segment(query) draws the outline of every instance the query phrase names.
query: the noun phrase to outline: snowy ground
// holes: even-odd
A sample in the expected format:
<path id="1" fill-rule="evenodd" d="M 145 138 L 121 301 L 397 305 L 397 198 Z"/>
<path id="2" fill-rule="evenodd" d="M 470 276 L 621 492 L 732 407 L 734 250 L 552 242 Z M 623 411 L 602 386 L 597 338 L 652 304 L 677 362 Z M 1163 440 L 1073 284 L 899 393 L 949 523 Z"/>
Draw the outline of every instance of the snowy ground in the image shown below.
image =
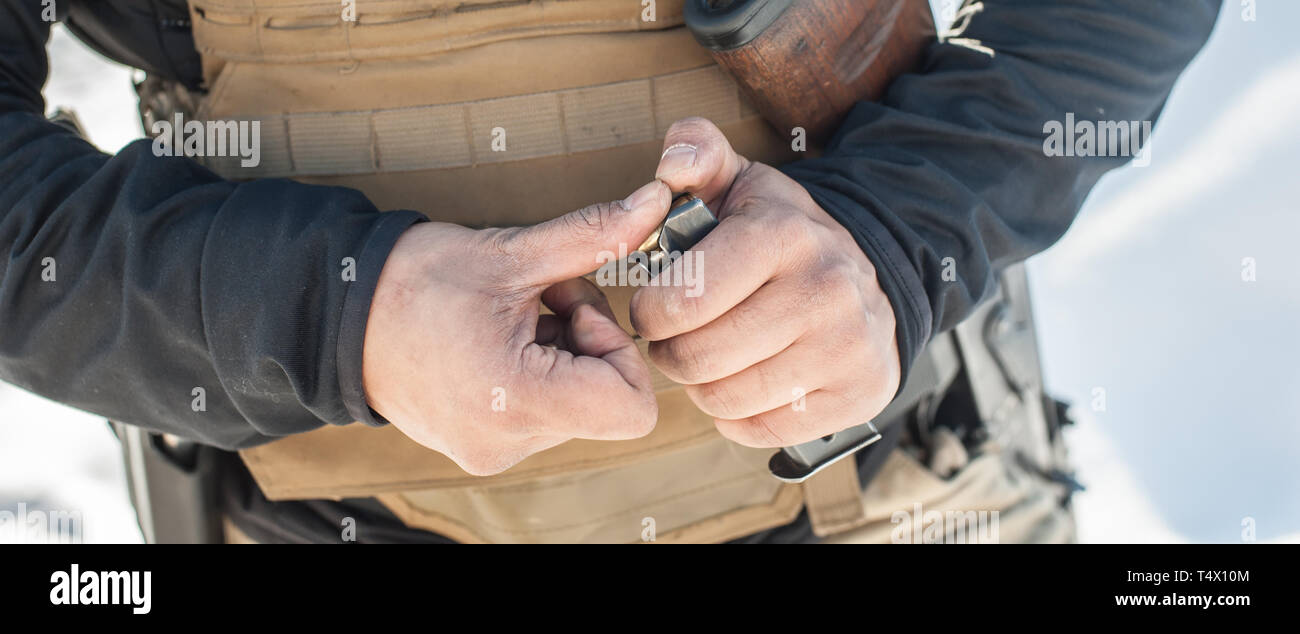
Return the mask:
<path id="1" fill-rule="evenodd" d="M 1066 238 L 1030 264 L 1048 383 L 1053 392 L 1075 403 L 1079 425 L 1068 432 L 1080 479 L 1090 488 L 1077 497 L 1081 535 L 1086 542 L 1241 542 L 1243 521 L 1253 526 L 1259 541 L 1300 541 L 1300 341 L 1294 330 L 1300 310 L 1300 268 L 1293 250 L 1300 223 L 1294 188 L 1300 160 L 1300 44 L 1289 31 L 1300 19 L 1300 4 L 1289 0 L 1259 0 L 1256 22 L 1243 21 L 1238 3 L 1228 0 L 1212 42 L 1182 80 L 1156 130 L 1151 166 L 1121 170 L 1102 181 Z M 127 542 L 140 540 L 127 500 L 117 444 L 102 420 L 0 384 L 0 511 L 49 509 L 79 512 L 85 542 Z M 45 94 L 50 106 L 74 106 L 95 144 L 111 152 L 139 135 L 128 70 L 102 61 L 58 29 L 51 46 L 52 77 Z M 1257 282 L 1241 281 L 1241 261 L 1248 256 L 1257 262 Z M 1097 388 L 1106 390 L 1105 411 L 1091 408 Z"/>

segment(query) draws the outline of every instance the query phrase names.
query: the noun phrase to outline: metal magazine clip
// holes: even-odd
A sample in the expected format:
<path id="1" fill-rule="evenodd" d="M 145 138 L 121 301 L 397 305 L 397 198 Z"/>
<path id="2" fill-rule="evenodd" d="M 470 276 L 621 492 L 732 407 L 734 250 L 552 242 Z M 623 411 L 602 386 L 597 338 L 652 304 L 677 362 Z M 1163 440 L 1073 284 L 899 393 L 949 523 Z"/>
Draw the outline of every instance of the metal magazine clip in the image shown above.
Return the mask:
<path id="1" fill-rule="evenodd" d="M 880 440 L 882 436 L 871 421 L 801 444 L 783 448 L 769 460 L 769 469 L 776 478 L 785 482 L 798 483 L 806 480 L 825 468 Z"/>
<path id="2" fill-rule="evenodd" d="M 719 222 L 704 202 L 692 194 L 687 193 L 676 196 L 670 206 L 670 210 L 662 223 L 635 251 L 630 258 L 633 264 L 641 267 L 653 278 L 669 266 L 686 251 L 703 239 Z"/>

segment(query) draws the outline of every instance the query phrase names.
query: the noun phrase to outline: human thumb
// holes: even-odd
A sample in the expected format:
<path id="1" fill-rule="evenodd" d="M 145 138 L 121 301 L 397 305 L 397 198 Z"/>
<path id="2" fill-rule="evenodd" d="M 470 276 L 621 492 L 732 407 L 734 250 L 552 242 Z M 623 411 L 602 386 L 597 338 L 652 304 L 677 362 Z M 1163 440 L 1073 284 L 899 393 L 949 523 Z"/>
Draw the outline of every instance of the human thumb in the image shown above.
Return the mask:
<path id="1" fill-rule="evenodd" d="M 624 200 L 591 205 L 534 226 L 518 229 L 502 245 L 516 261 L 528 262 L 528 270 L 519 273 L 525 284 L 548 285 L 586 275 L 614 257 L 622 250 L 629 252 L 637 248 L 662 221 L 667 214 L 672 192 L 663 182 L 656 180 L 640 188 Z"/>

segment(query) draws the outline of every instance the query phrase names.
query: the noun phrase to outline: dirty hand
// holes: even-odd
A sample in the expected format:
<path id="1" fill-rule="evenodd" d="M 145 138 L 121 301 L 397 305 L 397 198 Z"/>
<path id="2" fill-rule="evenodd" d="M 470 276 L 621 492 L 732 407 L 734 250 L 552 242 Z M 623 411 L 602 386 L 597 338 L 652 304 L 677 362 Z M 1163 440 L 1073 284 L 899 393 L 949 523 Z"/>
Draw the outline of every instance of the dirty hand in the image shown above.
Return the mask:
<path id="1" fill-rule="evenodd" d="M 665 216 L 671 195 L 666 186 L 656 181 L 638 190 L 625 201 L 595 205 L 529 228 L 474 230 L 444 222 L 413 225 L 399 238 L 380 275 L 368 319 L 363 352 L 363 382 L 369 405 L 414 441 L 447 455 L 469 474 L 488 475 L 501 472 L 532 454 L 574 438 L 613 440 L 642 437 L 652 431 L 658 414 L 649 372 L 632 339 L 618 326 L 602 293 L 582 276 L 597 268 L 600 251 L 617 251 L 619 243 L 638 245 Z M 555 315 L 540 315 L 540 299 Z"/>
<path id="2" fill-rule="evenodd" d="M 687 393 L 701 410 L 714 417 L 719 432 L 742 445 L 775 448 L 808 441 L 870 420 L 894 397 L 901 377 L 893 308 L 877 282 L 874 267 L 849 232 L 815 203 L 803 187 L 774 168 L 739 157 L 719 130 L 708 120 L 696 118 L 676 122 L 667 134 L 657 175 L 675 191 L 690 191 L 703 199 L 720 218 L 720 224 L 691 250 L 702 266 L 698 274 L 704 292 L 671 285 L 642 287 L 632 299 L 631 317 L 638 334 L 650 341 L 650 360 L 668 377 L 686 385 Z"/>

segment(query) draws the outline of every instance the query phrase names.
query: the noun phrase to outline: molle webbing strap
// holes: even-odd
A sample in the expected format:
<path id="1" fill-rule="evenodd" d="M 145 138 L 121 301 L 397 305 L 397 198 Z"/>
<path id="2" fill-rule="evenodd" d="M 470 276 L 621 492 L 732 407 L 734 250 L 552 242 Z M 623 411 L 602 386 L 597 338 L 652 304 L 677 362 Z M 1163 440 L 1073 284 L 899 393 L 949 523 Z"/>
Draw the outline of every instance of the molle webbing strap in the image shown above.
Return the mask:
<path id="1" fill-rule="evenodd" d="M 431 55 L 504 40 L 536 36 L 666 29 L 683 24 L 681 0 L 660 0 L 654 4 L 652 22 L 650 9 L 637 0 L 358 0 L 350 6 L 339 0 L 190 0 L 196 47 L 205 58 L 266 63 L 286 63 L 376 59 Z"/>
<path id="2" fill-rule="evenodd" d="M 814 533 L 820 538 L 855 528 L 866 522 L 867 518 L 856 462 L 851 456 L 834 463 L 804 482 L 802 486 L 806 508 Z"/>
<path id="3" fill-rule="evenodd" d="M 754 116 L 756 112 L 743 100 L 736 84 L 715 65 L 654 77 L 554 92 L 538 93 L 494 99 L 407 108 L 240 117 L 260 121 L 261 164 L 254 168 L 239 168 L 239 157 L 216 157 L 203 160 L 211 169 L 231 178 L 356 174 L 441 169 L 540 158 L 629 145 L 662 138 L 673 121 L 689 116 L 704 116 L 721 125 Z"/>

